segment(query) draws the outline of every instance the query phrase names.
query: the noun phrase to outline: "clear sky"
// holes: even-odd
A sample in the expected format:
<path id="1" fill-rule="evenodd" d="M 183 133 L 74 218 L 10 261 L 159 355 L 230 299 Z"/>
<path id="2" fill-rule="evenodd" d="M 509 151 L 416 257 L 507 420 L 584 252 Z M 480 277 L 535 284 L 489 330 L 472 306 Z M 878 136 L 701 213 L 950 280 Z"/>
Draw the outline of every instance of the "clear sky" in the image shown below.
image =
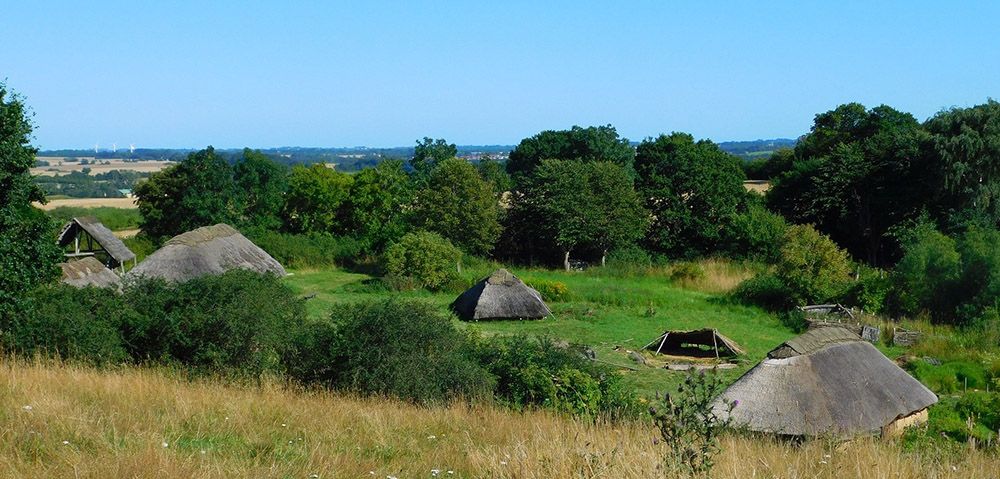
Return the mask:
<path id="1" fill-rule="evenodd" d="M 512 144 L 541 130 L 613 123 L 622 135 L 635 140 L 664 132 L 684 131 L 716 141 L 797 136 L 807 131 L 815 114 L 855 100 L 870 106 L 885 103 L 925 119 L 945 107 L 975 105 L 1000 94 L 1000 2 L 908 1 L 891 2 L 549 1 L 446 2 L 196 1 L 49 2 L 7 1 L 0 10 L 0 77 L 25 97 L 36 114 L 36 145 L 47 149 L 135 143 L 139 147 L 403 146 L 422 136 L 442 137 L 460 144 Z"/>

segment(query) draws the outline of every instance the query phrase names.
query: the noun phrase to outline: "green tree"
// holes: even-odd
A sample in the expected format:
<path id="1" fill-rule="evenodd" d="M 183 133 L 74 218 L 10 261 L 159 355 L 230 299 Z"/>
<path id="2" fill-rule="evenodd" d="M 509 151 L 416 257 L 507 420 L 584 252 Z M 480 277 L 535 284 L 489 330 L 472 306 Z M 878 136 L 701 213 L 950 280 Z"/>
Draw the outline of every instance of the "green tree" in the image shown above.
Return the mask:
<path id="1" fill-rule="evenodd" d="M 925 134 L 913 116 L 884 105 L 867 110 L 863 105 L 851 103 L 817 115 L 810 133 L 803 138 L 796 147 L 792 166 L 776 177 L 768 194 L 768 205 L 793 222 L 815 224 L 818 229 L 854 254 L 872 264 L 886 264 L 899 256 L 889 232 L 899 224 L 914 219 L 931 197 L 927 190 L 927 169 L 921 160 L 920 145 Z"/>
<path id="2" fill-rule="evenodd" d="M 978 223 L 995 227 L 1000 225 L 1000 135 L 1000 102 L 991 99 L 987 103 L 969 108 L 955 108 L 940 112 L 924 124 L 930 136 L 925 143 L 924 150 L 932 165 L 939 202 L 933 209 L 940 225 L 951 231 L 957 230 L 965 224 Z"/>
<path id="3" fill-rule="evenodd" d="M 20 96 L 9 92 L 5 84 L 0 81 L 0 321 L 0 329 L 5 329 L 6 310 L 14 305 L 24 293 L 38 285 L 55 279 L 59 273 L 56 264 L 61 256 L 52 233 L 54 226 L 45 214 L 31 205 L 32 201 L 45 201 L 42 192 L 33 182 L 29 170 L 34 165 L 36 149 L 29 144 L 33 127 L 28 110 Z"/>
<path id="4" fill-rule="evenodd" d="M 191 154 L 178 164 L 152 174 L 148 180 L 139 184 L 134 191 L 143 220 L 140 229 L 158 241 L 199 227 L 221 223 L 238 224 L 241 216 L 242 206 L 233 177 L 232 167 L 210 146 L 205 149 Z"/>
<path id="5" fill-rule="evenodd" d="M 280 228 L 281 224 L 280 214 L 284 201 L 284 195 L 287 188 L 287 182 L 288 172 L 285 166 L 275 162 L 259 151 L 244 148 L 241 160 L 234 165 L 234 177 L 237 191 L 242 195 L 243 217 L 242 223 L 249 226 L 255 226 L 273 230 Z"/>
<path id="6" fill-rule="evenodd" d="M 635 152 L 626 138 L 620 138 L 615 128 L 610 125 L 586 128 L 574 126 L 569 130 L 547 130 L 529 138 L 523 139 L 511 153 L 506 166 L 509 173 L 516 177 L 528 175 L 544 160 L 551 159 L 585 161 L 607 161 L 620 165 L 632 176 Z"/>
<path id="7" fill-rule="evenodd" d="M 491 183 L 495 194 L 498 198 L 505 192 L 509 191 L 514 187 L 512 177 L 506 171 L 504 166 L 493 158 L 485 157 L 478 163 L 477 168 L 482 178 L 489 183 Z"/>
<path id="8" fill-rule="evenodd" d="M 491 186 L 481 178 L 474 166 L 463 160 L 453 158 L 441 162 L 431 173 L 426 185 L 417 193 L 413 214 L 413 222 L 419 228 L 437 233 L 450 240 L 466 252 L 476 255 L 484 255 L 491 252 L 501 232 L 501 226 L 499 220 L 500 208 Z"/>
<path id="9" fill-rule="evenodd" d="M 409 217 L 414 194 L 414 189 L 411 179 L 404 169 L 403 161 L 398 160 L 387 160 L 374 167 L 365 169 L 354 175 L 350 190 L 350 194 L 343 207 L 349 231 L 363 241 L 372 252 L 380 252 L 388 245 L 398 240 L 407 232 L 409 225 Z"/>
<path id="10" fill-rule="evenodd" d="M 726 226 L 745 197 L 744 176 L 738 159 L 724 152 L 708 139 L 695 142 L 691 135 L 683 133 L 672 133 L 643 141 L 636 150 L 637 189 L 654 218 L 646 240 L 651 248 L 670 255 L 680 257 L 702 254 L 716 250 Z"/>
<path id="11" fill-rule="evenodd" d="M 288 179 L 288 189 L 282 214 L 286 228 L 295 233 L 338 233 L 343 225 L 340 217 L 341 207 L 347 199 L 352 183 L 352 177 L 319 163 L 315 163 L 308 167 L 302 166 L 293 167 Z"/>
<path id="12" fill-rule="evenodd" d="M 592 245 L 601 252 L 601 263 L 603 267 L 606 263 L 606 258 L 609 250 L 621 248 L 631 245 L 644 236 L 649 223 L 649 216 L 633 186 L 632 180 L 621 166 L 608 162 L 595 162 L 587 166 L 592 205 L 597 210 L 596 223 L 592 237 Z"/>
<path id="13" fill-rule="evenodd" d="M 804 305 L 832 299 L 844 291 L 850 279 L 851 266 L 848 255 L 831 240 L 809 225 L 794 225 L 787 230 L 780 253 L 780 259 L 776 265 L 775 275 L 787 288 L 793 302 L 799 305 Z"/>
<path id="14" fill-rule="evenodd" d="M 414 151 L 414 155 L 410 162 L 412 168 L 419 179 L 426 179 L 435 168 L 442 162 L 446 160 L 457 156 L 457 148 L 455 144 L 449 144 L 446 140 L 442 139 L 434 140 L 426 136 L 422 141 L 418 141 Z"/>
<path id="15" fill-rule="evenodd" d="M 449 241 L 436 233 L 422 231 L 417 231 L 405 235 L 397 242 L 385 249 L 385 265 L 388 276 L 400 287 L 411 285 L 432 290 L 440 289 L 449 281 L 455 278 L 458 273 L 462 252 Z"/>

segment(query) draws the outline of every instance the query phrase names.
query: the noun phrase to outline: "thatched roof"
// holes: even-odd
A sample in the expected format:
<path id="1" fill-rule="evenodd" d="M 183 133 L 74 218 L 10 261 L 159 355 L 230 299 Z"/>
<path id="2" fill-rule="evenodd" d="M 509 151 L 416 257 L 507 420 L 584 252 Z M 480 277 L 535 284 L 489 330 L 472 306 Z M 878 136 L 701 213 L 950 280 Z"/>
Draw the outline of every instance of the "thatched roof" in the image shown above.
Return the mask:
<path id="1" fill-rule="evenodd" d="M 463 320 L 508 319 L 536 319 L 548 316 L 551 312 L 542 299 L 540 294 L 505 269 L 499 269 L 488 277 L 481 280 L 471 288 L 460 295 L 449 307 Z"/>
<path id="2" fill-rule="evenodd" d="M 131 278 L 136 277 L 161 278 L 171 281 L 181 282 L 207 275 L 221 274 L 234 269 L 244 269 L 281 276 L 287 274 L 281 264 L 233 228 L 225 224 L 202 227 L 173 237 L 126 275 Z"/>
<path id="3" fill-rule="evenodd" d="M 100 261 L 93 257 L 85 257 L 78 260 L 58 264 L 62 270 L 62 276 L 60 282 L 77 287 L 85 287 L 90 286 L 112 288 L 118 288 L 121 284 L 121 280 L 118 275 L 113 272 L 103 265 Z"/>
<path id="4" fill-rule="evenodd" d="M 82 230 L 89 234 L 108 254 L 117 264 L 121 264 L 128 260 L 134 259 L 135 255 L 114 233 L 94 217 L 89 216 L 85 217 L 75 217 L 65 225 L 58 238 L 58 243 L 61 248 L 70 245 Z"/>
<path id="5" fill-rule="evenodd" d="M 812 330 L 777 347 L 761 362 L 730 386 L 715 403 L 713 410 L 722 417 L 729 417 L 735 426 L 755 431 L 794 436 L 816 436 L 825 435 L 844 437 L 877 432 L 895 420 L 923 410 L 937 401 L 936 395 L 896 365 L 870 344 L 844 328 L 826 327 Z M 739 402 L 729 413 L 724 400 Z"/>
<path id="6" fill-rule="evenodd" d="M 736 342 L 721 334 L 717 330 L 708 328 L 698 330 L 684 331 L 666 331 L 643 348 L 662 354 L 707 357 L 731 357 L 745 353 Z M 708 349 L 704 349 L 698 346 L 703 346 Z"/>

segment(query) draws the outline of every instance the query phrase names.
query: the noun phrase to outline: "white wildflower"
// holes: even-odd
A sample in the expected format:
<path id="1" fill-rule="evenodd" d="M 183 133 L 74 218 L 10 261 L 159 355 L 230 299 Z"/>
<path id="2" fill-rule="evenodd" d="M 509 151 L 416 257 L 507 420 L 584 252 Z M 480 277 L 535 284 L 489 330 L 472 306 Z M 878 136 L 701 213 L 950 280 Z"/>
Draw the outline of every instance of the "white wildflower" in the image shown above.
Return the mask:
<path id="1" fill-rule="evenodd" d="M 436 436 L 434 435 L 431 435 L 427 436 L 428 441 L 429 440 L 433 440 L 436 439 Z"/>
<path id="2" fill-rule="evenodd" d="M 32 411 L 32 409 L 33 409 L 31 405 L 24 405 L 22 409 L 26 411 Z"/>
<path id="3" fill-rule="evenodd" d="M 168 448 L 169 446 L 170 445 L 166 442 L 162 442 L 162 447 L 164 448 Z"/>
<path id="4" fill-rule="evenodd" d="M 65 445 L 69 445 L 71 443 L 67 440 L 65 440 L 61 442 L 63 443 L 61 444 Z"/>

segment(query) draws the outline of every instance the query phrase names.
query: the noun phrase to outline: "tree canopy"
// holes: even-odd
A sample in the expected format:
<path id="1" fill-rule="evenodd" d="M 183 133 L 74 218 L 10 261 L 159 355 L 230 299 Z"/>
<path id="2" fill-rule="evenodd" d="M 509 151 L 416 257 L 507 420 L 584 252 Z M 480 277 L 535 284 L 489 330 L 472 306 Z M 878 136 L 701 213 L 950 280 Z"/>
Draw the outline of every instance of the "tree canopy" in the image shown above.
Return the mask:
<path id="1" fill-rule="evenodd" d="M 641 198 L 645 199 L 647 208 L 654 218 L 646 239 L 647 244 L 654 250 L 673 256 L 682 257 L 710 252 L 719 245 L 724 229 L 745 197 L 743 184 L 744 176 L 739 159 L 724 152 L 708 139 L 695 142 L 691 135 L 683 133 L 672 133 L 643 141 L 636 150 L 637 189 Z"/>
<path id="2" fill-rule="evenodd" d="M 438 233 L 468 253 L 479 255 L 484 255 L 491 252 L 501 232 L 499 205 L 490 184 L 483 180 L 474 166 L 463 160 L 453 158 L 442 161 L 431 173 L 426 184 L 417 194 L 413 212 L 413 224 L 419 228 Z"/>
<path id="3" fill-rule="evenodd" d="M 545 130 L 529 138 L 523 139 L 510 154 L 506 170 L 515 177 L 530 174 L 543 160 L 550 159 L 584 161 L 605 161 L 617 164 L 622 167 L 631 175 L 635 156 L 635 152 L 627 139 L 620 138 L 615 128 L 610 125 L 584 128 L 577 125 L 568 130 Z"/>
<path id="4" fill-rule="evenodd" d="M 349 196 L 344 204 L 346 222 L 349 231 L 374 251 L 380 251 L 390 244 L 400 239 L 408 230 L 410 209 L 414 193 L 413 185 L 400 160 L 387 160 L 374 167 L 365 169 L 354 175 Z"/>
<path id="5" fill-rule="evenodd" d="M 414 155 L 410 162 L 416 176 L 420 179 L 426 179 L 435 168 L 443 161 L 457 156 L 457 148 L 455 144 L 449 144 L 446 140 L 442 139 L 434 140 L 428 137 L 426 137 L 419 141 L 414 149 Z"/>
<path id="6" fill-rule="evenodd" d="M 351 176 L 337 171 L 319 163 L 315 163 L 310 166 L 294 166 L 289 177 L 283 213 L 286 228 L 295 233 L 330 233 L 341 232 L 343 224 L 340 207 L 347 201 L 353 180 Z"/>

